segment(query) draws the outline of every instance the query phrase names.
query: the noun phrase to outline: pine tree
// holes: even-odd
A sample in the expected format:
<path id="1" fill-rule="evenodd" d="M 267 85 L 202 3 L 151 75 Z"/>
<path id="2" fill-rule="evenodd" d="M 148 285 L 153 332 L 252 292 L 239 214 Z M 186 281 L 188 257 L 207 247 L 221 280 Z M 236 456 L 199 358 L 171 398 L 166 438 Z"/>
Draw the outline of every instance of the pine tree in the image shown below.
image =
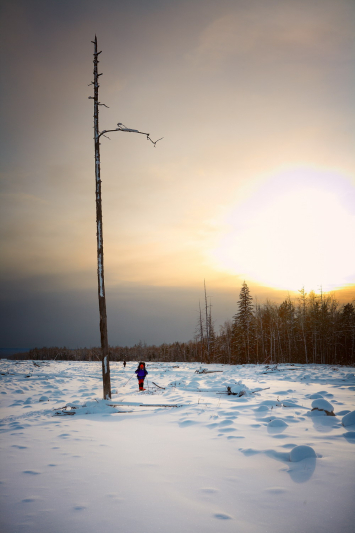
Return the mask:
<path id="1" fill-rule="evenodd" d="M 353 364 L 355 357 L 355 309 L 353 303 L 349 303 L 344 305 L 342 310 L 340 319 L 341 335 L 341 339 L 343 356 L 343 360 Z"/>
<path id="2" fill-rule="evenodd" d="M 233 329 L 234 345 L 237 358 L 237 362 L 242 364 L 251 362 L 255 355 L 256 340 L 255 331 L 255 318 L 253 312 L 252 298 L 248 286 L 244 280 L 239 296 L 239 300 L 237 304 L 239 309 L 237 313 L 234 317 Z"/>

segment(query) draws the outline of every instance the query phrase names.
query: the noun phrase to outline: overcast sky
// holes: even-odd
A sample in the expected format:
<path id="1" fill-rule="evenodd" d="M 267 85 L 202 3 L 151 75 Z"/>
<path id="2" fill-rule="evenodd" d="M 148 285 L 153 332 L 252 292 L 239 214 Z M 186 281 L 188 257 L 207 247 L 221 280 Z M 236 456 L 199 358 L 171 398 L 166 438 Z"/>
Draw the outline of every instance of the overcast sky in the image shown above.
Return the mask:
<path id="1" fill-rule="evenodd" d="M 100 107 L 100 129 L 114 129 L 118 122 L 150 133 L 153 139 L 164 137 L 155 148 L 142 135 L 115 133 L 101 141 L 101 165 L 106 288 L 110 344 L 158 343 L 192 339 L 205 278 L 217 327 L 234 314 L 241 284 L 245 279 L 260 302 L 268 297 L 278 301 L 304 286 L 308 290 L 334 290 L 342 302 L 355 298 L 355 159 L 354 142 L 355 46 L 355 2 L 351 0 L 108 0 L 1 0 L 1 256 L 1 287 L 2 337 L 0 347 L 27 347 L 48 345 L 87 346 L 99 344 L 96 263 L 93 128 L 91 92 L 93 40 L 96 32 L 100 54 L 100 100 L 110 108 Z"/>

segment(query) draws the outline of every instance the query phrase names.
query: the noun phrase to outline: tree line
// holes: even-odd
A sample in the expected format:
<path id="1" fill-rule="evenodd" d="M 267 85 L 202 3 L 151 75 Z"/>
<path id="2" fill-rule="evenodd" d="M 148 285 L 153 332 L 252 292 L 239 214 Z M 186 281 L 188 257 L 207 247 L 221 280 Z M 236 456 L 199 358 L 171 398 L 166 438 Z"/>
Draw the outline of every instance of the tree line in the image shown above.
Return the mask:
<path id="1" fill-rule="evenodd" d="M 264 305 L 254 304 L 248 285 L 244 282 L 242 286 L 237 304 L 238 309 L 232 320 L 223 325 L 213 344 L 214 354 L 221 356 L 224 362 L 236 364 L 261 363 L 272 363 L 355 364 L 355 309 L 352 302 L 341 306 L 333 294 L 317 294 L 312 290 L 308 295 L 303 289 L 299 291 L 299 297 L 293 301 L 289 296 L 280 305 L 267 301 Z M 203 340 L 200 336 L 199 341 L 203 346 Z"/>
<path id="2" fill-rule="evenodd" d="M 340 305 L 333 294 L 317 294 L 311 291 L 308 295 L 303 288 L 296 299 L 286 298 L 280 305 L 267 301 L 264 305 L 253 301 L 248 285 L 244 282 L 241 288 L 235 315 L 224 323 L 216 333 L 205 287 L 204 309 L 200 307 L 194 339 L 187 342 L 156 345 L 150 345 L 140 342 L 131 347 L 110 347 L 110 361 L 135 361 L 139 360 L 168 362 L 173 361 L 232 364 L 300 363 L 325 364 L 344 364 L 353 365 L 355 361 L 355 306 L 351 303 Z M 74 349 L 53 347 L 49 348 L 33 348 L 29 352 L 14 355 L 13 359 L 96 361 L 101 359 L 101 348 L 82 348 Z"/>

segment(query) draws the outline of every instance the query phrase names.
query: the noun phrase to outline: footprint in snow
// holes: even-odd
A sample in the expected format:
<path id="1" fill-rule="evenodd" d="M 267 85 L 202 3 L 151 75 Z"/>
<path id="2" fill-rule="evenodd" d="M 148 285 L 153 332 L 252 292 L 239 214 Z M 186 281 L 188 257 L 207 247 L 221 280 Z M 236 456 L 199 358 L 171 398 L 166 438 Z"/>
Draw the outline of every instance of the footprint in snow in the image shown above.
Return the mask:
<path id="1" fill-rule="evenodd" d="M 24 471 L 21 473 L 33 475 L 38 475 L 42 473 L 40 472 L 31 470 L 28 470 Z"/>
<path id="2" fill-rule="evenodd" d="M 181 422 L 179 422 L 179 426 L 181 427 L 185 427 L 193 425 L 198 424 L 198 422 L 193 420 L 185 420 Z"/>
<path id="3" fill-rule="evenodd" d="M 260 405 L 255 409 L 254 410 L 256 413 L 261 412 L 267 411 L 269 410 L 268 406 L 264 405 Z"/>
<path id="4" fill-rule="evenodd" d="M 267 492 L 272 494 L 279 495 L 288 492 L 286 488 L 282 487 L 275 486 L 277 487 L 271 487 L 264 489 L 264 492 Z"/>
<path id="5" fill-rule="evenodd" d="M 232 516 L 229 515 L 224 513 L 217 513 L 213 515 L 215 518 L 223 520 L 227 520 L 232 519 Z"/>
<path id="6" fill-rule="evenodd" d="M 349 431 L 341 435 L 350 443 L 355 444 L 355 431 Z"/>
<path id="7" fill-rule="evenodd" d="M 213 494 L 218 492 L 218 489 L 212 488 L 206 487 L 208 488 L 201 488 L 200 491 L 207 494 Z"/>
<path id="8" fill-rule="evenodd" d="M 233 421 L 229 420 L 224 420 L 220 422 L 217 424 L 220 426 L 227 426 L 233 424 Z"/>
<path id="9" fill-rule="evenodd" d="M 250 456 L 255 455 L 261 452 L 259 451 L 254 449 L 248 448 L 250 449 L 245 449 L 241 448 L 238 450 L 246 456 Z"/>

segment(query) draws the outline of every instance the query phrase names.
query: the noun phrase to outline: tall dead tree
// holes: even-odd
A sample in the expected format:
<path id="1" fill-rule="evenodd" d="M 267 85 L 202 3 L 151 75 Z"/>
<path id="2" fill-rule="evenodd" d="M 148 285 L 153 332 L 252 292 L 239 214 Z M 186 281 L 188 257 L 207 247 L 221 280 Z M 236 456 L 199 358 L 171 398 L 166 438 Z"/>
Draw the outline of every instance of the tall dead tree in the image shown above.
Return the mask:
<path id="1" fill-rule="evenodd" d="M 146 136 L 149 141 L 153 143 L 154 147 L 159 140 L 155 141 L 151 139 L 149 134 L 125 127 L 122 123 L 118 123 L 116 129 L 99 131 L 99 105 L 107 106 L 99 102 L 99 77 L 103 74 L 98 72 L 98 57 L 101 51 L 98 52 L 96 35 L 95 34 L 94 47 L 94 68 L 93 72 L 94 76 L 94 81 L 89 84 L 94 86 L 94 95 L 88 98 L 94 100 L 94 134 L 95 156 L 95 185 L 96 207 L 96 224 L 97 246 L 97 262 L 99 311 L 100 313 L 100 327 L 102 362 L 103 388 L 103 399 L 111 399 L 110 364 L 107 325 L 107 319 L 104 274 L 103 239 L 102 210 L 101 188 L 100 167 L 100 137 L 109 132 L 120 131 L 138 133 Z"/>
<path id="2" fill-rule="evenodd" d="M 207 349 L 207 361 L 210 362 L 210 322 L 208 314 L 208 304 L 206 288 L 205 279 L 204 282 L 204 287 L 205 305 L 206 325 L 206 329 Z"/>

